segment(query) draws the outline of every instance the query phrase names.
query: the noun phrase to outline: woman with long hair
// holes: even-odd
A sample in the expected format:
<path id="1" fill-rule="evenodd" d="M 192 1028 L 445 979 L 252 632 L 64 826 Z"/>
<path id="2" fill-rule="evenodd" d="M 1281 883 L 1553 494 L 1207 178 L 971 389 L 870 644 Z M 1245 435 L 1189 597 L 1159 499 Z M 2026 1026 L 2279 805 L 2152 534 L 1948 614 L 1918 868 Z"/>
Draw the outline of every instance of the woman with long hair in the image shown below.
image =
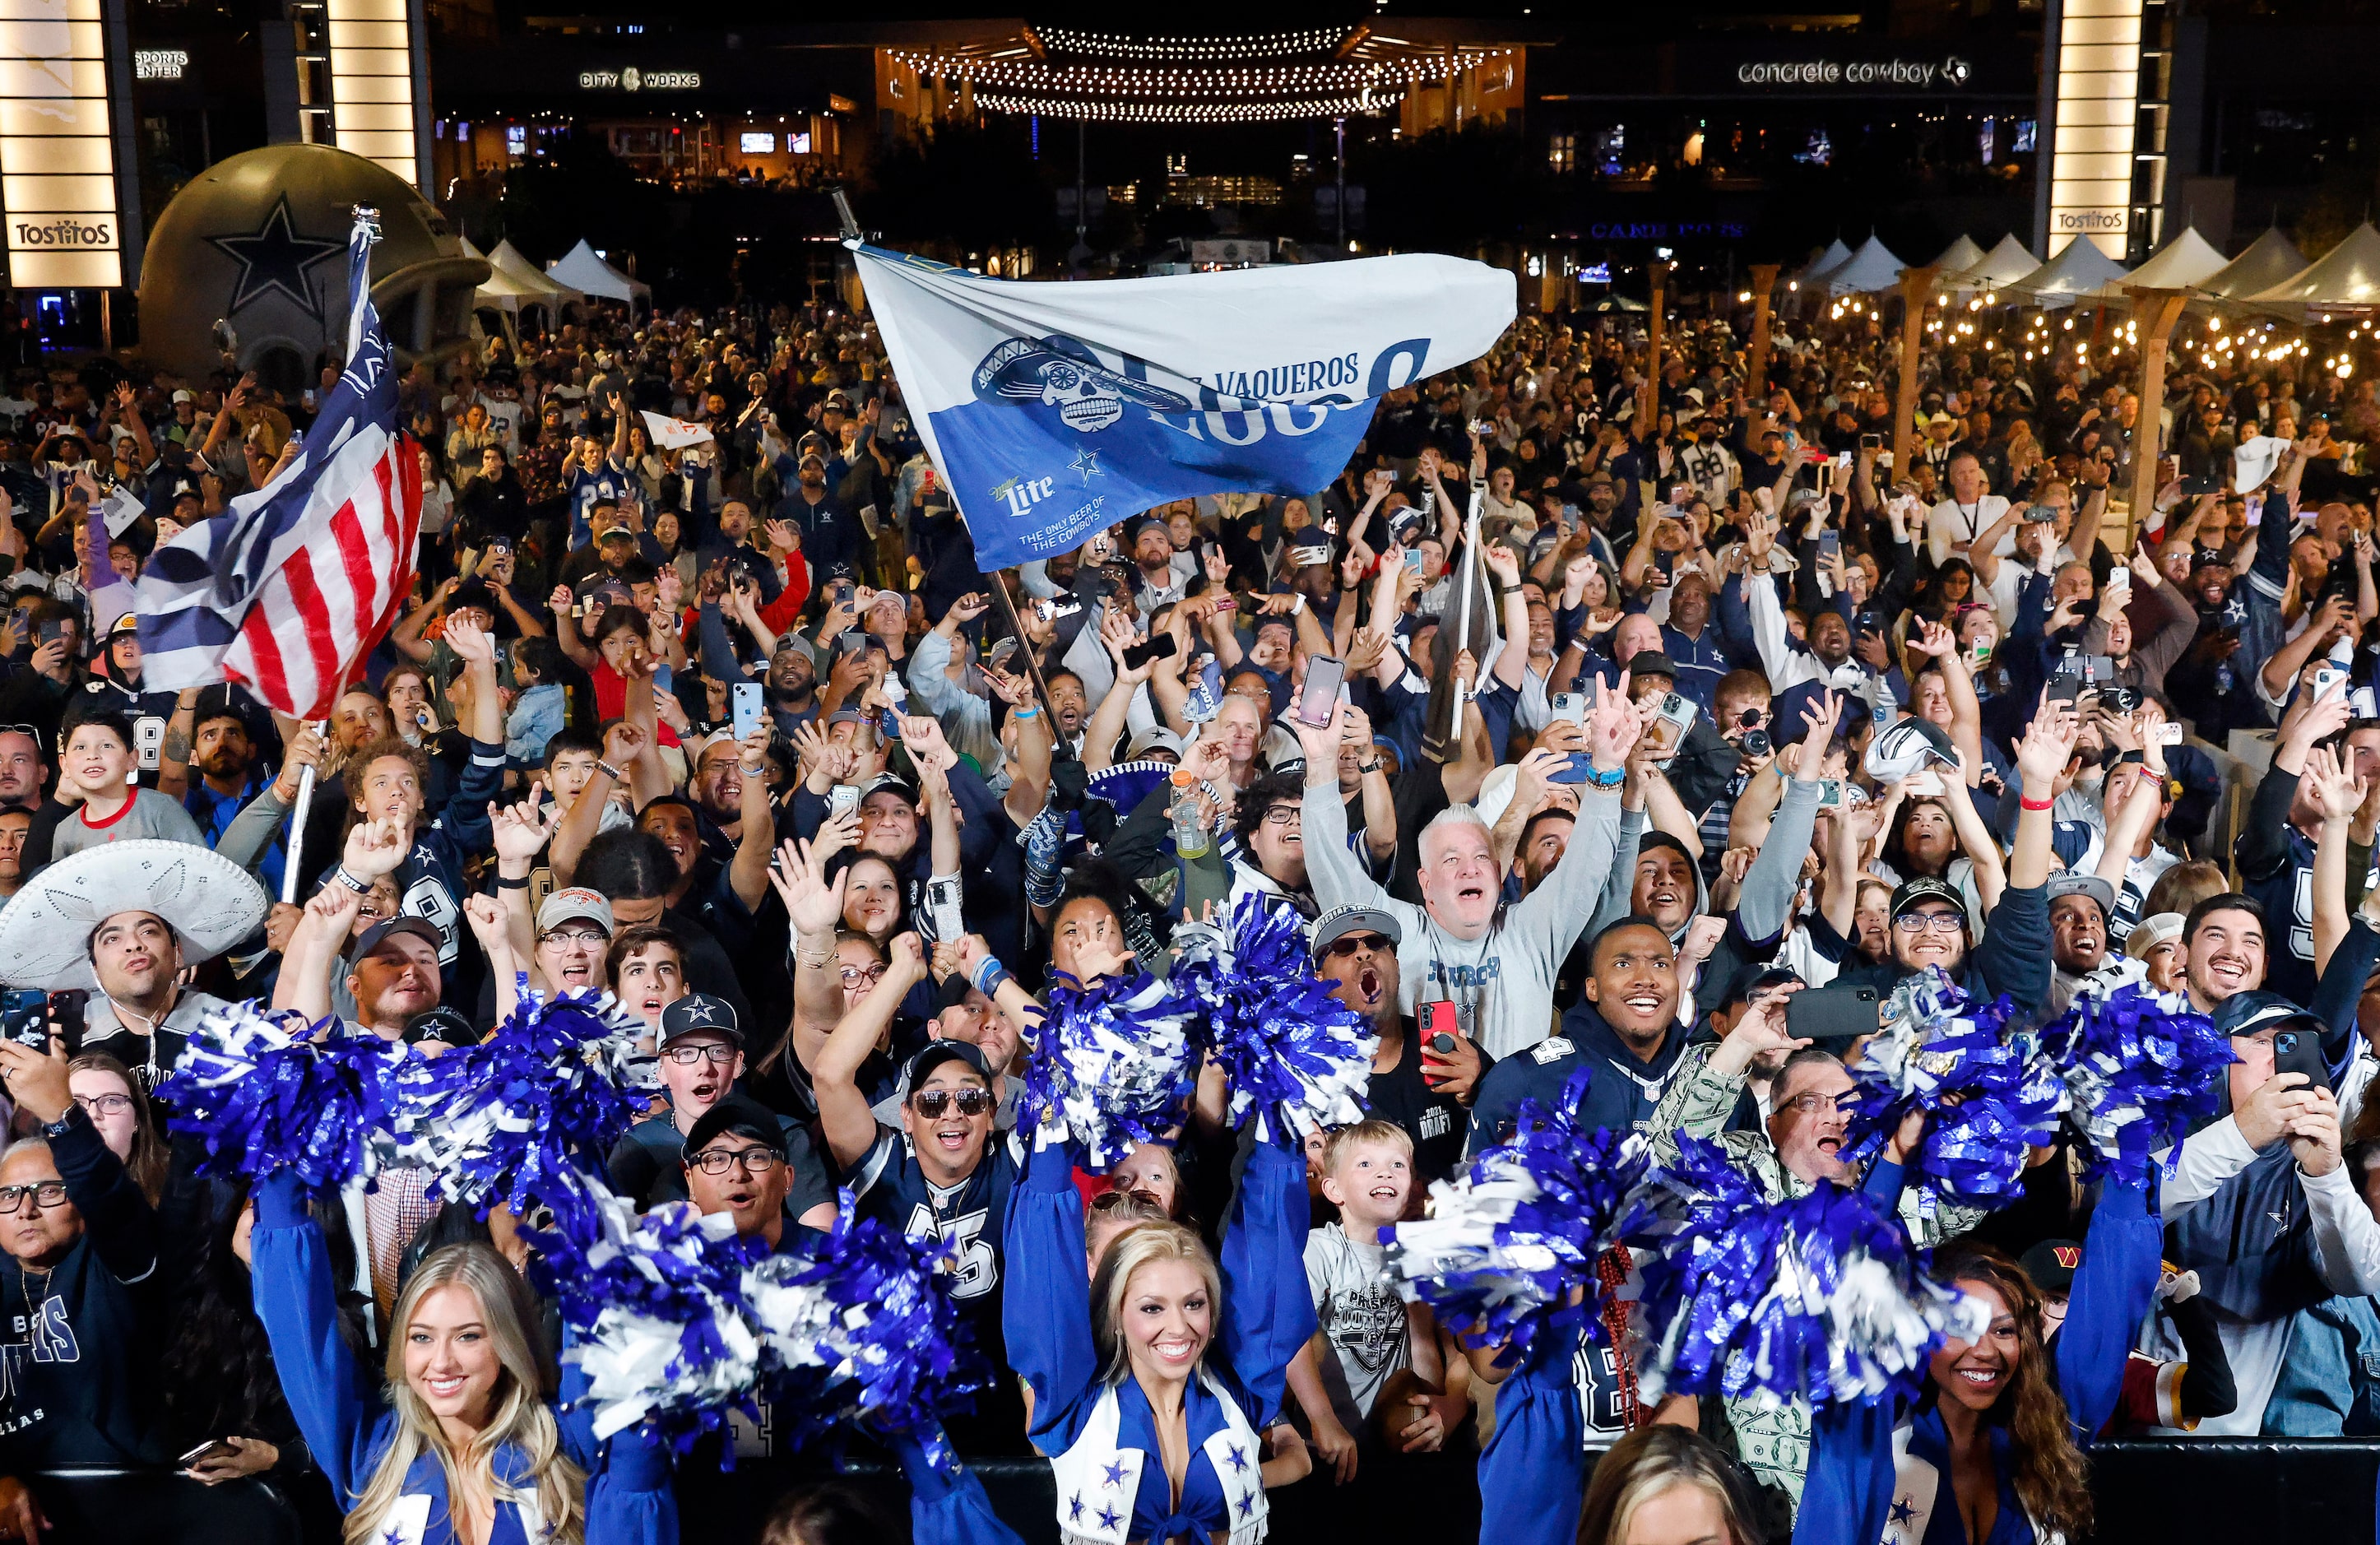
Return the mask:
<path id="1" fill-rule="evenodd" d="M 69 1089 L 104 1141 L 152 1207 L 161 1201 L 168 1178 L 171 1153 L 162 1133 L 162 1121 L 147 1092 L 123 1062 L 105 1052 L 86 1052 L 69 1061 Z"/>
<path id="2" fill-rule="evenodd" d="M 1307 1219 L 1303 1157 L 1275 1142 L 1257 1142 L 1249 1155 L 1219 1261 L 1193 1230 L 1172 1222 L 1140 1223 L 1115 1235 L 1090 1274 L 1082 1198 L 1074 1186 L 1071 1145 L 1044 1137 L 1011 1209 L 1006 1246 L 1014 1277 L 1036 1288 L 1005 1295 L 1002 1320 L 1011 1364 L 1026 1378 L 1033 1400 L 1031 1438 L 1055 1472 L 1060 1533 L 1135 1541 L 1217 1540 L 1251 1545 L 1264 1538 L 1268 1511 L 1260 1437 L 1282 1404 L 1288 1362 L 1314 1332 L 1316 1320 L 1302 1261 Z"/>
<path id="3" fill-rule="evenodd" d="M 1764 1545 L 1744 1482 L 1727 1454 L 1694 1429 L 1670 1424 L 1637 1428 L 1611 1446 L 1597 1462 L 1585 1497 L 1577 1545 L 1672 1545 L 1684 1541 L 1719 1545 Z"/>
<path id="4" fill-rule="evenodd" d="M 2056 1368 L 2044 1347 L 2041 1296 L 2022 1268 L 1990 1246 L 1964 1240 L 1936 1257 L 1936 1276 L 1981 1303 L 1985 1327 L 1973 1341 L 1952 1338 L 1935 1350 L 1919 1396 L 1896 1417 L 1884 1406 L 1851 1406 L 1821 1413 L 1814 1419 L 1814 1444 L 1796 1537 L 1863 1545 L 2062 1545 L 2091 1527 L 2092 1502 Z"/>
<path id="5" fill-rule="evenodd" d="M 308 1468 L 308 1456 L 279 1381 L 264 1328 L 255 1312 L 249 1265 L 253 1210 L 243 1184 L 226 1188 L 188 1263 L 188 1274 L 176 1293 L 158 1367 L 170 1452 L 182 1454 L 211 1444 L 186 1472 L 212 1487 L 259 1473 L 289 1478 Z"/>
<path id="6" fill-rule="evenodd" d="M 491 1247 L 474 1243 L 441 1247 L 423 1260 L 398 1296 L 380 1387 L 368 1385 L 338 1330 L 334 1280 L 321 1231 L 308 1211 L 303 1186 L 284 1173 L 261 1186 L 251 1242 L 256 1299 L 297 1423 L 346 1513 L 346 1545 L 662 1545 L 677 1538 L 667 1445 L 646 1441 L 641 1428 L 597 1441 L 590 1414 L 566 1399 L 584 1381 L 574 1366 L 567 1393 L 537 1332 L 537 1309 L 523 1278 Z"/>

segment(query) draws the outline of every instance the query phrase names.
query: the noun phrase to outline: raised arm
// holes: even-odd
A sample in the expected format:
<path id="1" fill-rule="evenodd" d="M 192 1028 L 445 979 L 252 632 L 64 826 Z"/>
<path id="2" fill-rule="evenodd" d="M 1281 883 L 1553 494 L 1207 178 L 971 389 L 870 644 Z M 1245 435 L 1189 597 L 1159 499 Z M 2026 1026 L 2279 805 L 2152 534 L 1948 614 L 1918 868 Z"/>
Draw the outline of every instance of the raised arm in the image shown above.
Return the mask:
<path id="1" fill-rule="evenodd" d="M 2320 976 L 2349 929 L 2350 912 L 2346 894 L 2347 854 L 2350 844 L 2350 825 L 2367 791 L 2367 785 L 2327 747 L 2317 746 L 2309 752 L 2302 783 L 2322 813 L 2322 822 L 2312 873 L 2311 922 L 2313 945 L 2313 969 Z"/>
<path id="2" fill-rule="evenodd" d="M 829 1029 L 843 1016 L 843 1002 L 835 943 L 848 868 L 829 883 L 823 876 L 827 854 L 798 839 L 789 839 L 780 845 L 777 864 L 769 874 L 788 913 L 794 961 L 795 1015 L 791 1030 L 793 1054 L 816 1076 L 816 1062 Z"/>
<path id="3" fill-rule="evenodd" d="M 740 803 L 740 837 L 729 867 L 730 886 L 747 908 L 757 912 L 769 892 L 768 873 L 775 842 L 774 814 L 766 781 L 768 749 L 774 732 L 764 724 L 739 744 Z"/>
<path id="4" fill-rule="evenodd" d="M 921 940 L 915 931 L 903 931 L 891 941 L 884 977 L 859 1004 L 844 1013 L 825 1039 L 810 1066 L 821 1132 L 839 1169 L 848 1171 L 856 1166 L 875 1146 L 880 1126 L 867 1097 L 855 1081 L 860 1066 L 890 1029 L 894 1013 L 909 991 L 927 975 Z"/>
<path id="5" fill-rule="evenodd" d="M 569 884 L 586 846 L 601 830 L 603 809 L 622 776 L 622 764 L 635 760 L 650 738 L 643 727 L 623 719 L 606 727 L 601 753 L 590 779 L 559 821 L 552 837 L 549 864 L 558 884 Z"/>

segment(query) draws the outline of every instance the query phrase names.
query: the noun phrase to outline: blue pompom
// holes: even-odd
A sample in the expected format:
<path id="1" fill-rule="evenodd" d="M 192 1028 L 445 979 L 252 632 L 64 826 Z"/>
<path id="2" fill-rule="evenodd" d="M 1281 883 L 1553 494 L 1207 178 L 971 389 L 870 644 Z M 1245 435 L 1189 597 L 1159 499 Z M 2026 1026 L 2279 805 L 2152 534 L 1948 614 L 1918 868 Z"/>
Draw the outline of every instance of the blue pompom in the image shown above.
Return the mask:
<path id="1" fill-rule="evenodd" d="M 395 1073 L 404 1061 L 404 1050 L 375 1035 L 352 1033 L 334 1018 L 314 1027 L 295 1012 L 267 1013 L 252 1001 L 212 1009 L 192 1030 L 184 1057 L 157 1090 L 174 1130 L 200 1137 L 208 1155 L 200 1166 L 210 1174 L 254 1177 L 287 1169 L 314 1189 L 335 1189 L 354 1180 L 368 1180 L 397 1160 L 396 1144 L 388 1130 Z"/>
<path id="2" fill-rule="evenodd" d="M 2180 993 L 2161 993 L 2127 982 L 2104 994 L 2077 996 L 2067 1014 L 2043 1032 L 2043 1045 L 2070 1093 L 2069 1121 L 2084 1140 L 2088 1174 L 2143 1175 L 2154 1152 L 2183 1138 L 2196 1123 L 2215 1113 L 2225 1070 L 2236 1060 L 2228 1040 Z"/>
<path id="3" fill-rule="evenodd" d="M 1864 1196 L 1823 1181 L 1804 1197 L 1771 1202 L 1718 1145 L 1679 1135 L 1679 1162 L 1655 1169 L 1634 1200 L 1651 1221 L 1630 1236 L 1643 1278 L 1637 1310 L 1639 1381 L 1647 1401 L 1668 1393 L 1715 1393 L 1770 1405 L 1802 1400 L 1816 1406 L 1915 1393 L 1925 1379 L 1927 1358 L 1948 1335 L 1972 1339 L 1984 1329 L 1981 1304 L 1924 1277 L 1902 1229 Z"/>
<path id="4" fill-rule="evenodd" d="M 1407 1300 L 1426 1302 L 1471 1345 L 1506 1344 L 1506 1359 L 1515 1359 L 1543 1328 L 1574 1326 L 1584 1317 L 1590 1333 L 1599 1333 L 1603 1284 L 1597 1274 L 1597 1259 L 1626 1225 L 1629 1198 L 1645 1172 L 1646 1146 L 1633 1131 L 1582 1130 L 1578 1113 L 1592 1076 L 1583 1069 L 1570 1079 L 1553 1110 L 1524 1099 L 1512 1139 L 1479 1153 L 1459 1181 L 1433 1185 L 1428 1218 L 1396 1224 L 1383 1239 L 1390 1279 Z"/>
<path id="5" fill-rule="evenodd" d="M 648 1091 L 658 1088 L 654 1058 L 638 1049 L 650 1028 L 600 990 L 578 990 L 547 998 L 531 992 L 485 1040 L 436 1056 L 407 1058 L 397 1076 L 393 1124 L 408 1154 L 435 1173 L 442 1195 L 478 1205 L 503 1198 L 519 1211 L 530 1198 L 547 1194 L 580 1170 L 600 1171 L 613 1145 L 642 1115 Z"/>
<path id="6" fill-rule="evenodd" d="M 1912 1181 L 1951 1204 L 1991 1209 L 2020 1196 L 2030 1149 L 2051 1141 L 2067 1098 L 2064 1085 L 2031 1034 L 2009 1029 L 2021 1013 L 2007 995 L 1978 1007 L 1937 969 L 1930 968 L 1900 983 L 1885 1010 L 1881 1029 L 1851 1069 L 1855 1081 L 1845 1136 L 1845 1156 L 1862 1160 L 1881 1150 L 1907 1114 L 1921 1109 L 1930 1116 L 1924 1140 L 1906 1166 Z"/>
<path id="7" fill-rule="evenodd" d="M 1176 937 L 1184 948 L 1172 974 L 1172 984 L 1194 999 L 1204 1014 L 1208 1043 L 1229 1080 L 1229 1123 L 1236 1127 L 1255 1110 L 1277 1137 L 1305 1135 L 1362 1120 L 1376 1029 L 1332 996 L 1332 983 L 1313 975 L 1305 929 L 1293 909 L 1244 895 L 1232 918 L 1229 939 L 1211 927 L 1185 927 Z"/>
<path id="8" fill-rule="evenodd" d="M 1194 1089 L 1196 1070 L 1188 1031 L 1196 1004 L 1170 985 L 1142 974 L 1129 979 L 1109 978 L 1086 990 L 1059 977 L 1047 993 L 1050 1010 L 1030 1040 L 1018 1116 L 1019 1129 L 1034 1130 L 1048 1112 L 1056 1111 L 1080 1146 L 1085 1168 L 1102 1174 L 1141 1143 L 1170 1140 Z"/>

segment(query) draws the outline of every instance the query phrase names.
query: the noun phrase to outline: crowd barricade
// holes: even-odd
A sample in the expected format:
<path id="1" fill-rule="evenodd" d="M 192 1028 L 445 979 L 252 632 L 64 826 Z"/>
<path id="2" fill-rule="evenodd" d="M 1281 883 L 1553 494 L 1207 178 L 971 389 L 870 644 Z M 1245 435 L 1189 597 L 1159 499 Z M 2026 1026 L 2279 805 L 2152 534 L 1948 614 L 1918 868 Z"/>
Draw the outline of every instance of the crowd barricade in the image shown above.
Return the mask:
<path id="1" fill-rule="evenodd" d="M 2281 1545 L 2374 1545 L 2376 1480 L 2380 1480 L 2380 1439 L 2143 1439 L 2101 1442 L 2089 1451 L 2097 1518 L 2093 1545 L 2171 1545 L 2189 1540 L 2266 1541 Z"/>

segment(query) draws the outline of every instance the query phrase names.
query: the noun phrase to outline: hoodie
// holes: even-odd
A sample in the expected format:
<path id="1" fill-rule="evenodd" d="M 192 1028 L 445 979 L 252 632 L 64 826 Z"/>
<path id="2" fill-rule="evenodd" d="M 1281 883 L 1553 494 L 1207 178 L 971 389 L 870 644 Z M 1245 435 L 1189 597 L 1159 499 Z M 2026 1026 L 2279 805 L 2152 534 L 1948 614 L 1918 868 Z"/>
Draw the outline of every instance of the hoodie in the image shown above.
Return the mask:
<path id="1" fill-rule="evenodd" d="M 1522 1101 L 1534 1100 L 1550 1109 L 1573 1074 L 1584 1068 L 1593 1075 L 1581 1108 L 1581 1128 L 1621 1131 L 1647 1125 L 1665 1091 L 1689 1038 L 1689 1028 L 1673 1021 L 1652 1060 L 1641 1060 L 1589 1002 L 1581 1001 L 1563 1016 L 1560 1033 L 1493 1065 L 1480 1082 L 1473 1111 L 1467 1151 L 1473 1155 L 1511 1137 Z"/>

